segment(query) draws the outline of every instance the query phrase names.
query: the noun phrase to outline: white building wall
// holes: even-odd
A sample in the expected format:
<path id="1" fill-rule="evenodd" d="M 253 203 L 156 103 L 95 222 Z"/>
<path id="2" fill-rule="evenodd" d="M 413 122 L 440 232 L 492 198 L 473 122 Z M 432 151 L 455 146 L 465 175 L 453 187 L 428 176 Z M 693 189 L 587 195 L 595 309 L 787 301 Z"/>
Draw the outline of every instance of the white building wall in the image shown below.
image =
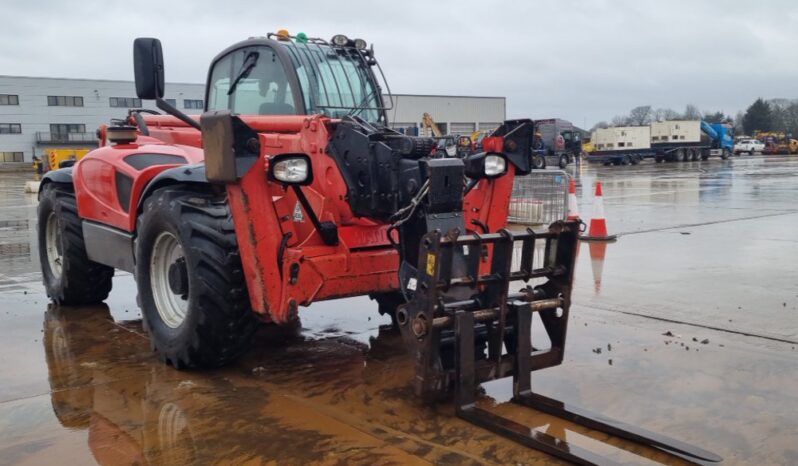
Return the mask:
<path id="1" fill-rule="evenodd" d="M 134 82 L 125 81 L 0 76 L 0 94 L 19 95 L 19 105 L 0 105 L 0 123 L 21 123 L 21 134 L 0 134 L 0 152 L 24 152 L 24 162 L 31 162 L 33 154 L 40 156 L 45 148 L 58 147 L 75 147 L 77 146 L 37 145 L 36 132 L 50 133 L 50 124 L 84 124 L 88 134 L 93 134 L 100 124 L 109 123 L 111 118 L 122 118 L 126 116 L 127 108 L 110 107 L 110 97 L 136 97 Z M 184 99 L 204 99 L 204 84 L 166 83 L 166 99 L 176 99 L 177 108 L 184 109 Z M 48 96 L 83 96 L 83 107 L 48 106 Z M 155 109 L 154 102 L 146 101 L 141 103 L 143 108 Z M 189 114 L 201 113 L 201 110 L 183 110 Z M 92 147 L 93 141 L 85 143 L 85 147 Z"/>
<path id="2" fill-rule="evenodd" d="M 43 145 L 37 143 L 36 132 L 50 133 L 50 124 L 85 124 L 87 142 L 82 147 L 92 147 L 95 141 L 92 135 L 100 125 L 109 123 L 112 118 L 122 118 L 126 116 L 127 108 L 110 106 L 110 97 L 122 97 L 135 98 L 135 87 L 132 81 L 77 79 L 7 76 L 0 75 L 0 94 L 19 95 L 19 105 L 0 105 L 0 123 L 17 123 L 21 125 L 21 134 L 0 134 L 0 152 L 23 152 L 24 162 L 30 163 L 34 154 L 40 157 L 44 149 L 57 147 L 72 148 L 81 147 L 77 145 Z M 393 108 L 388 111 L 388 120 L 396 126 L 409 126 L 420 127 L 423 113 L 428 112 L 444 131 L 461 131 L 472 128 L 483 130 L 493 129 L 506 119 L 506 97 L 496 97 L 422 95 L 399 94 L 393 96 Z M 204 84 L 178 83 L 167 83 L 165 99 L 176 99 L 176 106 L 188 114 L 200 114 L 202 109 L 186 109 L 183 101 L 187 99 L 198 100 L 204 99 Z M 83 98 L 83 107 L 48 106 L 48 96 L 79 96 Z M 141 107 L 155 109 L 153 101 L 143 101 Z M 386 104 L 391 104 L 386 95 Z"/>
<path id="3" fill-rule="evenodd" d="M 506 119 L 506 97 L 421 95 L 393 94 L 393 108 L 388 111 L 388 121 L 396 127 L 404 127 L 411 123 L 420 128 L 423 113 L 429 113 L 435 122 L 448 131 L 473 127 L 482 130 L 494 129 Z M 390 106 L 391 102 L 388 96 L 384 96 L 386 105 Z"/>

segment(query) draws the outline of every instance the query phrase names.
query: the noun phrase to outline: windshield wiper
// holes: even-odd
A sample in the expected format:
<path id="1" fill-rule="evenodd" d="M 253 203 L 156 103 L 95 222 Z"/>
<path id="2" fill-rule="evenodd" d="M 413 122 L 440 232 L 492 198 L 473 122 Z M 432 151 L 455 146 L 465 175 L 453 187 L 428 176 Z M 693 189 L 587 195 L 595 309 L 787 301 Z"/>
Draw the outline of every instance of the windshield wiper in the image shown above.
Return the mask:
<path id="1" fill-rule="evenodd" d="M 362 99 L 359 104 L 350 110 L 347 115 L 353 116 L 358 114 L 362 111 L 368 109 L 372 109 L 372 107 L 366 107 L 366 105 L 372 97 L 376 96 L 376 88 L 372 88 L 371 92 Z"/>
<path id="2" fill-rule="evenodd" d="M 236 89 L 239 82 L 248 76 L 257 63 L 259 56 L 259 52 L 250 52 L 245 59 L 237 75 L 231 84 L 230 88 L 227 93 L 228 96 L 232 94 Z"/>

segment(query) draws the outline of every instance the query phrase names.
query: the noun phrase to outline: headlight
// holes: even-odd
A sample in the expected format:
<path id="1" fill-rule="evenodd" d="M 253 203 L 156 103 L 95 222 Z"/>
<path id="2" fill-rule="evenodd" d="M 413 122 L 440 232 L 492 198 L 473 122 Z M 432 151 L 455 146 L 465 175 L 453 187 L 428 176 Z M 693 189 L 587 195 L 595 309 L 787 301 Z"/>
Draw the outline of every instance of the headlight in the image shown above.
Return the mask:
<path id="1" fill-rule="evenodd" d="M 349 40 L 345 35 L 341 34 L 337 34 L 332 37 L 331 41 L 334 45 L 342 47 L 347 45 L 349 42 Z"/>
<path id="2" fill-rule="evenodd" d="M 506 170 L 506 162 L 504 158 L 498 155 L 487 155 L 485 158 L 484 171 L 485 175 L 489 177 L 497 176 L 503 174 Z"/>
<path id="3" fill-rule="evenodd" d="M 271 160 L 270 167 L 270 171 L 272 178 L 280 182 L 290 184 L 308 184 L 312 181 L 311 174 L 311 167 L 309 157 L 302 155 L 284 155 L 275 157 Z"/>
<path id="4" fill-rule="evenodd" d="M 367 48 L 367 44 L 365 40 L 357 38 L 358 39 L 354 39 L 354 45 L 356 49 L 360 50 L 364 50 Z"/>

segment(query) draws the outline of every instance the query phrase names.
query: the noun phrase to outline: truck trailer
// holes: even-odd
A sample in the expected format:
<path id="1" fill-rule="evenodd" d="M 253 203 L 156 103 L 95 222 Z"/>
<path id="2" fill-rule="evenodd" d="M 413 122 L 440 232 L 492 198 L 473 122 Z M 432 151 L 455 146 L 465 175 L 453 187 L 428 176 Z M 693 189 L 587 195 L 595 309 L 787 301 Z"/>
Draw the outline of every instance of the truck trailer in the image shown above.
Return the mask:
<path id="1" fill-rule="evenodd" d="M 592 137 L 595 150 L 588 158 L 606 164 L 635 164 L 645 158 L 652 158 L 657 162 L 665 162 L 706 160 L 711 156 L 719 156 L 725 160 L 733 153 L 733 129 L 725 124 L 715 123 L 708 123 L 702 120 L 675 120 L 671 121 L 655 122 L 647 126 L 606 128 L 594 130 Z M 648 140 L 645 144 L 641 139 L 643 134 L 647 134 Z"/>
<path id="2" fill-rule="evenodd" d="M 639 163 L 642 159 L 641 153 L 645 151 L 651 151 L 651 128 L 647 126 L 629 126 L 625 127 L 600 128 L 593 131 L 591 141 L 594 146 L 594 151 L 590 156 L 600 154 L 605 164 L 613 163 L 626 165 Z"/>

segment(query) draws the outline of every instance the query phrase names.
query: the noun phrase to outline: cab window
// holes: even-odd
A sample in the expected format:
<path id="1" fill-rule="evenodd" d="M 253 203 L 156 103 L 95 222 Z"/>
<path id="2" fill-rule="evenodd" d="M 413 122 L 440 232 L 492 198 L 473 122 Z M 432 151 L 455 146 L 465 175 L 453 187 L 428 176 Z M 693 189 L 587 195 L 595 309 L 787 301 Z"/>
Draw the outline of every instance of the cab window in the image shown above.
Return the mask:
<path id="1" fill-rule="evenodd" d="M 273 50 L 269 47 L 257 46 L 237 50 L 219 60 L 215 65 L 211 75 L 208 99 L 208 110 L 229 110 L 234 113 L 245 115 L 294 115 L 298 114 L 294 104 L 293 91 L 281 62 Z"/>

